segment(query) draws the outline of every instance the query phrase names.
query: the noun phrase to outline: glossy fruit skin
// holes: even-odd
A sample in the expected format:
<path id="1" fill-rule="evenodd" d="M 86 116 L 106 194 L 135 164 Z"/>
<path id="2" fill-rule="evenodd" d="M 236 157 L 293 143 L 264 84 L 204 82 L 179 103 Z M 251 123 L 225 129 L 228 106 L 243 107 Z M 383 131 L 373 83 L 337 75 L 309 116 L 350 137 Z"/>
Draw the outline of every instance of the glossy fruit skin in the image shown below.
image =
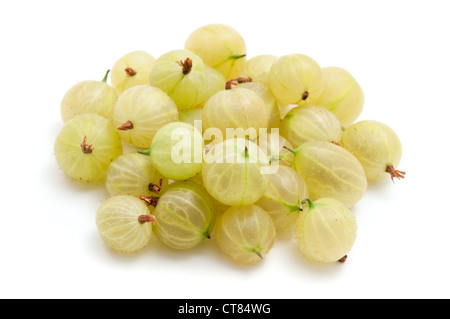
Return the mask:
<path id="1" fill-rule="evenodd" d="M 292 229 L 296 222 L 299 213 L 302 207 L 302 201 L 308 198 L 308 192 L 306 184 L 303 178 L 292 168 L 285 166 L 280 166 L 276 173 L 269 175 L 270 177 L 269 187 L 260 200 L 256 204 L 265 210 L 271 216 L 278 234 Z"/>
<path id="2" fill-rule="evenodd" d="M 132 87 L 142 85 L 149 85 L 149 80 L 150 72 L 153 67 L 155 62 L 155 58 L 145 51 L 134 51 L 125 55 L 116 61 L 111 71 L 111 83 L 118 95 L 122 94 L 123 92 Z"/>
<path id="3" fill-rule="evenodd" d="M 269 133 L 272 128 L 279 128 L 280 124 L 280 113 L 277 102 L 275 98 L 268 87 L 261 83 L 253 82 L 248 83 L 243 83 L 238 86 L 241 88 L 248 89 L 252 91 L 262 98 L 266 106 L 266 110 L 268 115 L 268 122 L 267 126 Z"/>
<path id="4" fill-rule="evenodd" d="M 228 80 L 235 78 L 238 76 L 244 64 L 246 55 L 246 45 L 241 35 L 235 30 L 227 25 L 219 24 L 209 24 L 201 27 L 195 30 L 190 34 L 185 43 L 185 49 L 189 50 L 197 54 L 203 61 L 207 65 L 217 70 Z"/>
<path id="5" fill-rule="evenodd" d="M 105 180 L 107 168 L 113 160 L 122 154 L 122 143 L 114 127 L 105 118 L 95 114 L 81 114 L 67 122 L 57 137 L 54 146 L 54 153 L 59 166 L 66 174 L 73 179 L 89 183 L 96 183 Z M 86 145 L 92 145 L 92 151 L 88 153 L 83 152 L 81 145 L 86 137 Z"/>
<path id="6" fill-rule="evenodd" d="M 278 101 L 288 104 L 295 104 L 301 106 L 309 104 L 313 104 L 320 95 L 323 89 L 323 81 L 322 70 L 316 61 L 306 55 L 298 54 L 292 54 L 280 57 L 273 64 L 270 74 L 270 88 Z"/>
<path id="7" fill-rule="evenodd" d="M 357 233 L 357 225 L 355 217 L 348 207 L 339 201 L 329 198 L 323 198 L 313 203 L 312 209 L 305 203 L 304 210 L 299 216 L 296 225 L 296 235 L 298 244 L 301 251 L 305 257 L 315 262 L 322 263 L 335 263 L 348 254 L 352 248 L 356 239 Z"/>
<path id="8" fill-rule="evenodd" d="M 64 122 L 66 122 L 78 115 L 89 113 L 94 113 L 109 119 L 111 115 L 118 97 L 114 89 L 103 81 L 83 81 L 78 83 L 68 90 L 61 101 L 61 114 Z"/>
<path id="9" fill-rule="evenodd" d="M 156 133 L 160 128 L 167 124 L 178 120 L 178 111 L 176 106 L 172 99 L 164 92 L 157 88 L 146 85 L 132 87 L 124 92 L 119 98 L 115 106 L 112 120 L 113 124 L 116 128 L 128 121 L 132 121 L 133 128 L 129 130 L 118 130 L 118 133 L 124 141 L 140 148 L 149 148 Z"/>
<path id="10" fill-rule="evenodd" d="M 273 64 L 278 58 L 278 57 L 271 55 L 259 55 L 250 59 L 245 62 L 241 72 L 241 77 L 251 77 L 253 82 L 261 83 L 268 87 L 269 87 L 270 83 L 270 71 Z"/>
<path id="11" fill-rule="evenodd" d="M 317 200 L 321 198 L 333 198 L 342 202 L 350 207 L 361 199 L 367 188 L 367 180 L 363 168 L 357 159 L 348 151 L 341 147 L 328 142 L 317 141 L 305 143 L 295 150 L 294 168 L 305 179 L 311 200 Z"/>
<path id="12" fill-rule="evenodd" d="M 216 216 L 218 216 L 223 213 L 228 209 L 231 207 L 222 203 L 215 199 L 214 197 L 210 196 L 211 199 L 214 207 L 214 211 Z M 207 192 L 203 182 L 202 174 L 200 171 L 200 173 L 189 179 L 188 181 L 195 184 L 200 187 L 206 192 Z"/>
<path id="13" fill-rule="evenodd" d="M 263 257 L 267 255 L 274 243 L 275 239 L 275 228 L 271 217 L 261 207 L 254 205 L 234 207 L 227 210 L 219 219 L 216 226 L 215 235 L 216 240 L 221 250 L 232 258 L 236 262 L 241 264 L 252 265 L 261 262 Z"/>
<path id="14" fill-rule="evenodd" d="M 202 172 L 203 183 L 209 194 L 217 200 L 226 205 L 233 206 L 243 206 L 252 204 L 259 200 L 267 189 L 269 184 L 269 178 L 268 174 L 262 174 L 262 169 L 268 167 L 269 163 L 267 157 L 255 143 L 242 139 L 229 139 L 215 145 L 211 151 L 204 156 L 205 161 L 203 165 Z M 255 150 L 255 154 L 249 153 L 244 149 Z M 235 153 L 225 151 L 228 149 L 233 149 Z M 222 162 L 218 162 L 215 158 L 219 158 Z"/>
<path id="15" fill-rule="evenodd" d="M 211 67 L 205 65 L 205 70 L 207 82 L 206 89 L 206 97 L 203 102 L 196 106 L 196 108 L 203 108 L 205 104 L 209 99 L 210 98 L 217 93 L 224 90 L 226 85 L 226 81 L 224 76 L 218 71 Z"/>
<path id="16" fill-rule="evenodd" d="M 390 176 L 386 171 L 387 166 L 391 165 L 396 169 L 400 162 L 402 154 L 402 145 L 400 140 L 396 133 L 391 128 L 385 124 L 377 121 L 361 121 L 350 126 L 344 131 L 341 142 L 342 146 L 349 151 L 359 160 L 363 167 L 368 181 L 373 182 L 386 178 Z"/>
<path id="17" fill-rule="evenodd" d="M 201 133 L 190 124 L 179 122 L 172 122 L 159 129 L 154 138 L 150 150 L 150 154 L 153 165 L 162 175 L 170 179 L 180 181 L 189 179 L 199 173 L 202 169 L 202 162 L 204 145 Z M 172 153 L 176 151 L 177 144 L 183 143 L 183 147 L 188 140 L 191 146 L 186 150 L 190 152 L 190 156 L 181 159 L 182 161 L 178 164 L 174 158 Z"/>
<path id="18" fill-rule="evenodd" d="M 179 121 L 189 124 L 193 126 L 195 125 L 195 121 L 202 121 L 202 109 L 197 108 L 193 108 L 179 113 Z"/>
<path id="19" fill-rule="evenodd" d="M 245 131 L 251 128 L 256 129 L 256 132 L 250 132 L 249 137 L 250 140 L 256 140 L 261 128 L 267 128 L 269 118 L 267 112 L 267 107 L 262 98 L 252 91 L 244 88 L 233 88 L 235 89 L 221 91 L 210 98 L 205 105 L 202 116 L 203 124 L 203 130 L 210 128 L 217 128 L 221 130 L 224 139 L 226 139 L 226 132 L 227 128 L 232 128 L 236 129 L 241 128 Z"/>
<path id="20" fill-rule="evenodd" d="M 207 78 L 205 66 L 203 62 L 197 55 L 190 51 L 186 50 L 174 50 L 162 55 L 157 59 L 150 73 L 150 85 L 159 88 L 168 94 L 173 100 L 180 111 L 194 107 L 204 102 L 207 98 Z M 189 58 L 192 62 L 192 66 L 188 73 L 184 73 L 181 63 L 185 62 Z"/>
<path id="21" fill-rule="evenodd" d="M 146 223 L 143 224 L 139 223 L 139 216 L 151 214 L 152 206 L 150 210 L 143 202 L 136 198 L 131 196 L 122 195 L 112 197 L 105 201 L 99 208 L 96 215 L 96 220 L 97 228 L 101 237 L 106 245 L 117 252 L 126 253 L 131 253 L 139 251 L 149 243 L 152 233 L 152 223 Z"/>
<path id="22" fill-rule="evenodd" d="M 168 186 L 163 192 L 159 199 L 154 213 L 157 221 L 154 228 L 154 232 L 158 239 L 166 245 L 174 249 L 190 249 L 200 244 L 205 238 L 209 238 L 215 223 L 215 219 L 214 208 L 210 196 L 198 186 L 190 182 L 176 182 Z"/>
<path id="23" fill-rule="evenodd" d="M 168 180 L 158 172 L 152 164 L 150 157 L 140 154 L 132 152 L 120 156 L 113 161 L 107 170 L 106 185 L 109 194 L 113 196 L 120 195 L 129 195 L 139 197 L 142 195 L 147 196 L 157 196 L 157 194 L 150 190 L 150 184 L 154 184 L 163 188 L 167 186 Z"/>
<path id="24" fill-rule="evenodd" d="M 351 74 L 342 68 L 334 67 L 323 68 L 324 88 L 320 96 L 316 101 L 315 104 L 326 108 L 335 114 L 343 127 L 347 127 L 355 121 L 361 113 L 364 105 L 364 94 L 361 88 Z"/>
<path id="25" fill-rule="evenodd" d="M 316 106 L 308 106 L 304 107 L 298 107 L 291 110 L 283 119 L 280 126 L 280 134 L 284 137 L 296 148 L 305 143 L 311 141 L 318 141 L 339 142 L 342 135 L 342 129 L 339 121 L 333 113 L 322 107 Z"/>
<path id="26" fill-rule="evenodd" d="M 272 164 L 276 161 L 281 165 L 291 166 L 293 164 L 294 154 L 287 149 L 293 149 L 293 147 L 287 139 L 280 135 L 275 133 L 271 133 L 264 136 L 260 136 L 258 140 L 258 144 L 263 152 L 268 155 Z"/>

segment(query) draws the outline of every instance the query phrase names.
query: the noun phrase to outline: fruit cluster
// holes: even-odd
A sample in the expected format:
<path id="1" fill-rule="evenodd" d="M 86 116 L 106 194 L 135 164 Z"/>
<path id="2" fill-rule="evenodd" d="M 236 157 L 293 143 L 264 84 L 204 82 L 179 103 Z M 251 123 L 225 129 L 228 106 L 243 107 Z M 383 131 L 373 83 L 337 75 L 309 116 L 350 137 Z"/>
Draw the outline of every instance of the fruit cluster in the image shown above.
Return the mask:
<path id="1" fill-rule="evenodd" d="M 363 197 L 369 182 L 387 178 L 403 178 L 405 173 L 397 170 L 401 155 L 401 143 L 391 128 L 377 121 L 363 121 L 353 124 L 362 111 L 364 100 L 363 90 L 347 71 L 336 67 L 321 68 L 318 63 L 306 55 L 293 54 L 280 57 L 260 55 L 247 60 L 244 40 L 233 28 L 223 25 L 215 24 L 201 27 L 190 34 L 183 49 L 169 52 L 155 59 L 146 52 L 136 51 L 121 57 L 111 69 L 111 86 L 107 84 L 108 71 L 103 81 L 82 81 L 66 92 L 61 104 L 61 112 L 65 125 L 56 140 L 54 150 L 58 164 L 69 177 L 88 183 L 105 183 L 110 196 L 97 211 L 96 222 L 101 237 L 107 246 L 121 253 L 136 252 L 148 244 L 153 232 L 162 243 L 175 249 L 188 249 L 198 245 L 206 238 L 215 240 L 222 251 L 239 263 L 252 264 L 260 262 L 273 246 L 276 236 L 280 234 L 295 234 L 299 248 L 308 259 L 321 263 L 344 262 L 356 239 L 357 222 L 350 208 Z M 134 147 L 133 151 L 124 153 L 123 144 Z"/>

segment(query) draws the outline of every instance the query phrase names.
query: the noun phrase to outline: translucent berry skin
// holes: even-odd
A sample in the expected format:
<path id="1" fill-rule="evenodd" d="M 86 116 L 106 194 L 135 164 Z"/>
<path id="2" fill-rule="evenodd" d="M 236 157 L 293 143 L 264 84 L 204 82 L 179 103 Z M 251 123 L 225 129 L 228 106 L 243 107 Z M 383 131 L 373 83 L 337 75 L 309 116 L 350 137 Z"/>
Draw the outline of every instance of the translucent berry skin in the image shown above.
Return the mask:
<path id="1" fill-rule="evenodd" d="M 235 206 L 242 206 L 252 204 L 259 200 L 267 189 L 269 184 L 269 178 L 268 174 L 262 174 L 262 169 L 269 166 L 267 157 L 256 144 L 244 139 L 229 139 L 217 144 L 205 156 L 205 161 L 203 165 L 202 172 L 203 183 L 209 194 L 217 200 L 226 205 Z M 228 149 L 233 149 L 234 153 L 225 151 Z M 255 150 L 255 154 L 249 153 L 249 150 Z M 217 159 L 222 159 L 219 163 Z"/>
<path id="2" fill-rule="evenodd" d="M 225 211 L 231 207 L 222 203 L 212 197 L 210 197 L 212 201 L 214 208 L 215 215 L 217 216 Z M 188 180 L 190 182 L 195 184 L 200 187 L 206 192 L 207 192 L 203 182 L 202 174 L 200 171 L 200 173 L 193 177 Z"/>
<path id="3" fill-rule="evenodd" d="M 224 76 L 227 81 L 238 76 L 244 64 L 246 55 L 246 45 L 241 35 L 235 30 L 227 25 L 219 24 L 209 24 L 201 27 L 192 32 L 187 39 L 185 43 L 185 49 L 189 50 L 197 54 L 203 61 L 207 65 L 217 70 Z"/>
<path id="4" fill-rule="evenodd" d="M 245 62 L 241 72 L 241 77 L 251 77 L 253 82 L 261 83 L 268 87 L 269 87 L 270 83 L 270 71 L 273 64 L 278 58 L 278 57 L 271 55 L 259 55 L 250 59 Z"/>
<path id="5" fill-rule="evenodd" d="M 260 128 L 267 128 L 269 118 L 267 112 L 267 107 L 262 98 L 252 91 L 244 88 L 236 88 L 234 89 L 221 91 L 210 98 L 205 105 L 202 116 L 203 122 L 203 129 L 214 128 L 220 129 L 225 140 L 226 138 L 226 128 L 242 128 L 244 131 L 250 128 L 256 129 L 256 132 L 250 132 L 249 140 L 255 140 L 259 134 Z"/>
<path id="6" fill-rule="evenodd" d="M 356 239 L 357 233 L 357 225 L 356 220 L 352 212 L 342 202 L 329 198 L 324 198 L 312 203 L 312 208 L 307 204 L 304 205 L 304 210 L 297 219 L 296 226 L 296 235 L 299 248 L 305 257 L 315 262 L 324 263 L 335 263 L 348 254 L 352 248 Z"/>
<path id="7" fill-rule="evenodd" d="M 265 210 L 271 216 L 278 234 L 292 229 L 295 224 L 302 206 L 302 201 L 309 197 L 306 184 L 303 178 L 292 168 L 285 166 L 280 166 L 277 172 L 270 175 L 269 187 L 260 200 L 256 204 Z"/>
<path id="8" fill-rule="evenodd" d="M 252 265 L 261 262 L 263 257 L 267 255 L 273 246 L 275 239 L 275 228 L 271 217 L 261 207 L 254 205 L 239 207 L 233 207 L 227 210 L 218 220 L 215 231 L 215 238 L 221 250 L 232 258 L 236 262 L 241 264 Z"/>
<path id="9" fill-rule="evenodd" d="M 278 58 L 273 65 L 270 74 L 270 88 L 277 100 L 283 103 L 300 105 L 313 104 L 321 94 L 323 87 L 323 81 L 322 70 L 315 60 L 305 55 L 299 54 L 292 54 Z"/>
<path id="10" fill-rule="evenodd" d="M 284 137 L 296 148 L 305 143 L 311 141 L 318 141 L 339 142 L 342 135 L 342 128 L 338 119 L 333 113 L 322 107 L 316 106 L 308 106 L 304 107 L 298 107 L 291 110 L 283 119 L 280 126 L 280 134 Z"/>
<path id="11" fill-rule="evenodd" d="M 75 85 L 67 91 L 62 100 L 60 109 L 63 121 L 66 122 L 80 114 L 93 113 L 97 114 L 106 118 L 110 118 L 118 97 L 114 89 L 103 81 L 82 81 Z"/>
<path id="12" fill-rule="evenodd" d="M 364 94 L 361 88 L 351 74 L 342 68 L 334 67 L 323 68 L 324 88 L 320 96 L 315 103 L 317 105 L 323 106 L 335 114 L 343 127 L 347 127 L 355 121 L 361 113 L 364 105 Z"/>
<path id="13" fill-rule="evenodd" d="M 180 111 L 194 107 L 204 102 L 207 98 L 207 78 L 205 66 L 203 62 L 197 55 L 190 51 L 186 50 L 175 50 L 164 54 L 156 60 L 150 74 L 150 85 L 160 88 L 172 98 Z M 182 64 L 186 62 L 187 58 L 191 60 L 191 67 L 185 70 Z"/>
<path id="14" fill-rule="evenodd" d="M 293 146 L 289 142 L 289 141 L 280 135 L 273 133 L 271 133 L 266 136 L 261 136 L 258 140 L 258 144 L 262 151 L 266 153 L 269 157 L 273 164 L 275 160 L 279 162 L 279 164 L 284 165 L 291 166 L 293 162 L 294 158 L 294 154 L 287 149 L 293 149 Z"/>
<path id="15" fill-rule="evenodd" d="M 96 217 L 96 222 L 99 233 L 105 244 L 112 249 L 118 252 L 125 253 L 131 253 L 139 251 L 149 243 L 152 233 L 152 223 L 148 222 L 143 224 L 139 223 L 139 217 L 151 214 L 152 206 L 150 210 L 143 202 L 136 198 L 131 196 L 114 196 L 105 201 L 98 209 Z"/>
<path id="16" fill-rule="evenodd" d="M 241 88 L 249 89 L 261 97 L 264 102 L 266 106 L 266 110 L 268 115 L 268 122 L 267 126 L 269 133 L 272 128 L 279 128 L 280 124 L 280 113 L 279 109 L 278 104 L 275 98 L 268 87 L 261 83 L 253 82 L 248 83 L 243 83 L 238 86 Z"/>
<path id="17" fill-rule="evenodd" d="M 179 121 L 189 124 L 193 126 L 195 125 L 195 121 L 202 121 L 202 109 L 194 108 L 179 113 Z"/>
<path id="18" fill-rule="evenodd" d="M 89 183 L 100 182 L 105 179 L 107 168 L 113 160 L 122 154 L 122 143 L 116 131 L 109 121 L 99 115 L 93 114 L 81 114 L 67 122 L 57 137 L 54 146 L 54 151 L 56 159 L 61 169 L 70 177 L 74 179 Z M 82 145 L 86 145 L 84 152 Z"/>
<path id="19" fill-rule="evenodd" d="M 167 178 L 161 175 L 152 164 L 150 157 L 133 152 L 121 155 L 112 162 L 107 170 L 106 187 L 110 195 L 129 195 L 137 197 L 142 195 L 147 196 L 157 196 L 157 194 L 151 190 L 151 184 L 164 188 L 168 182 Z"/>
<path id="20" fill-rule="evenodd" d="M 402 155 L 402 147 L 400 139 L 390 127 L 383 123 L 376 121 L 361 121 L 350 126 L 344 131 L 341 142 L 342 146 L 349 151 L 359 160 L 363 167 L 368 181 L 373 182 L 389 177 L 390 175 L 386 170 L 388 166 L 392 166 L 397 169 Z"/>
<path id="21" fill-rule="evenodd" d="M 174 122 L 166 125 L 158 131 L 153 140 L 150 150 L 150 154 L 153 165 L 162 175 L 170 179 L 181 181 L 189 179 L 199 173 L 202 169 L 203 147 L 204 149 L 202 134 L 190 124 L 179 122 Z M 184 156 L 184 149 L 177 149 L 177 144 L 187 148 L 186 151 L 190 151 L 190 156 L 186 156 L 186 162 Z M 178 159 L 173 157 L 174 152 L 178 155 L 183 156 L 181 162 L 177 163 Z M 190 148 L 186 143 L 190 142 Z"/>
<path id="22" fill-rule="evenodd" d="M 176 106 L 172 99 L 164 92 L 157 88 L 146 85 L 132 87 L 124 92 L 119 98 L 115 107 L 112 120 L 113 124 L 116 128 L 129 121 L 133 124 L 132 128 L 125 130 L 118 130 L 120 137 L 125 141 L 140 148 L 149 148 L 154 136 L 159 129 L 170 122 L 174 122 L 178 120 L 178 111 Z"/>
<path id="23" fill-rule="evenodd" d="M 348 206 L 351 206 L 360 200 L 364 194 L 367 188 L 367 180 L 363 168 L 357 159 L 348 151 L 341 147 L 328 142 L 317 141 L 305 143 L 295 150 L 294 168 L 305 180 L 311 199 L 316 200 L 322 198 L 333 198 L 341 201 Z"/>
<path id="24" fill-rule="evenodd" d="M 156 223 L 154 229 L 155 234 L 161 242 L 170 247 L 176 249 L 190 249 L 200 244 L 205 238 L 209 238 L 215 222 L 214 208 L 210 196 L 198 186 L 190 182 L 177 182 L 168 186 L 159 199 L 155 211 Z"/>
<path id="25" fill-rule="evenodd" d="M 142 85 L 149 85 L 149 80 L 150 72 L 155 62 L 155 58 L 146 52 L 142 51 L 134 51 L 125 55 L 118 60 L 116 62 L 111 70 L 111 84 L 119 95 L 131 87 Z"/>
<path id="26" fill-rule="evenodd" d="M 214 69 L 210 67 L 205 65 L 206 76 L 207 80 L 206 91 L 206 97 L 204 101 L 195 107 L 198 108 L 203 108 L 205 104 L 209 99 L 211 97 L 217 93 L 224 90 L 226 85 L 226 81 L 224 77 L 221 73 Z"/>

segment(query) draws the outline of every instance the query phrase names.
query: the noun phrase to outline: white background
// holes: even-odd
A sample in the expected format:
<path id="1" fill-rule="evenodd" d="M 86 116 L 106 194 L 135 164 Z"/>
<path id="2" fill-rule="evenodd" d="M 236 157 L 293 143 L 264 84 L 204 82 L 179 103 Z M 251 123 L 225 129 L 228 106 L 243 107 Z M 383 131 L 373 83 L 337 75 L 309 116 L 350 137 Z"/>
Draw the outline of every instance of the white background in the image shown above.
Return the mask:
<path id="1" fill-rule="evenodd" d="M 2 1 L 0 5 L 0 59 L 1 153 L 0 266 L 0 297 L 148 298 L 415 298 L 450 297 L 450 228 L 449 187 L 450 65 L 448 1 L 129 1 Z M 106 249 L 98 235 L 95 224 L 95 211 L 108 194 L 102 187 L 84 187 L 69 180 L 58 168 L 53 155 L 53 142 L 63 125 L 59 112 L 59 104 L 66 90 L 80 80 L 102 80 L 105 71 L 122 55 L 138 49 L 147 51 L 156 57 L 172 49 L 182 48 L 187 37 L 194 29 L 207 23 L 223 23 L 231 25 L 241 33 L 247 43 L 248 55 L 304 53 L 314 58 L 323 66 L 340 66 L 352 73 L 364 90 L 366 99 L 365 108 L 360 118 L 381 120 L 391 126 L 403 141 L 404 153 L 400 168 L 407 172 L 406 179 L 393 183 L 389 180 L 370 187 L 365 197 L 353 208 L 359 223 L 358 240 L 345 265 L 316 266 L 305 261 L 290 240 L 279 240 L 262 264 L 252 268 L 240 267 L 230 262 L 210 240 L 192 251 L 180 252 L 165 248 L 155 240 L 142 253 L 128 257 L 120 257 Z"/>

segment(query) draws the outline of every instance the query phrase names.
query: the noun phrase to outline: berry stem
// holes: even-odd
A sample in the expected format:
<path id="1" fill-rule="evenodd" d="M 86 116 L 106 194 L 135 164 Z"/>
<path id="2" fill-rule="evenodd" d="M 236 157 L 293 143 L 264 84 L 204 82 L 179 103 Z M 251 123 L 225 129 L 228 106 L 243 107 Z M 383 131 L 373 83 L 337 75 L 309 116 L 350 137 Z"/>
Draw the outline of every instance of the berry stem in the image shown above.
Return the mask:
<path id="1" fill-rule="evenodd" d="M 235 59 L 235 60 L 246 57 L 246 54 L 241 54 L 243 55 L 233 55 L 229 58 L 231 59 Z"/>
<path id="2" fill-rule="evenodd" d="M 83 142 L 80 145 L 83 153 L 86 154 L 90 154 L 92 153 L 94 148 L 93 149 L 92 144 L 90 145 L 87 144 L 87 136 L 84 136 Z"/>
<path id="3" fill-rule="evenodd" d="M 192 64 L 192 60 L 188 57 L 187 57 L 184 62 L 182 60 L 178 61 L 178 64 L 182 67 L 182 71 L 184 75 L 185 75 L 189 74 L 192 68 L 193 62 Z"/>
<path id="4" fill-rule="evenodd" d="M 159 197 L 149 196 L 145 196 L 143 195 L 138 198 L 143 201 L 147 206 L 152 206 L 156 207 L 158 203 Z"/>
<path id="5" fill-rule="evenodd" d="M 287 146 L 283 146 L 283 148 L 289 151 L 295 155 L 298 151 L 298 149 L 293 150 L 293 149 L 288 148 Z"/>
<path id="6" fill-rule="evenodd" d="M 152 215 L 148 214 L 150 215 L 143 215 L 139 216 L 138 220 L 140 224 L 144 224 L 150 222 L 154 225 L 155 225 L 156 219 L 156 217 Z"/>
<path id="7" fill-rule="evenodd" d="M 151 152 L 151 150 L 149 149 L 147 150 L 142 150 L 144 151 L 139 150 L 137 151 L 138 153 L 143 155 L 150 156 Z"/>
<path id="8" fill-rule="evenodd" d="M 254 251 L 257 256 L 262 260 L 263 260 L 263 257 L 261 253 L 260 252 L 255 250 L 256 251 Z"/>
<path id="9" fill-rule="evenodd" d="M 123 131 L 130 130 L 134 128 L 134 126 L 132 122 L 128 120 L 128 121 L 124 123 L 117 127 L 117 130 L 121 130 Z"/>
<path id="10" fill-rule="evenodd" d="M 310 199 L 306 199 L 302 201 L 301 204 L 303 205 L 307 203 L 309 207 L 309 209 L 315 208 L 314 207 L 315 205 Z"/>
<path id="11" fill-rule="evenodd" d="M 132 68 L 130 67 L 125 68 L 124 70 L 128 76 L 131 76 L 129 77 L 136 75 L 136 71 Z"/>
<path id="12" fill-rule="evenodd" d="M 391 180 L 395 183 L 394 178 L 402 179 L 405 178 L 406 172 L 400 171 L 395 169 L 392 165 L 388 165 L 385 171 L 391 175 Z"/>
<path id="13" fill-rule="evenodd" d="M 106 73 L 102 81 L 102 82 L 107 83 L 107 79 L 110 72 L 109 68 L 106 72 Z"/>

